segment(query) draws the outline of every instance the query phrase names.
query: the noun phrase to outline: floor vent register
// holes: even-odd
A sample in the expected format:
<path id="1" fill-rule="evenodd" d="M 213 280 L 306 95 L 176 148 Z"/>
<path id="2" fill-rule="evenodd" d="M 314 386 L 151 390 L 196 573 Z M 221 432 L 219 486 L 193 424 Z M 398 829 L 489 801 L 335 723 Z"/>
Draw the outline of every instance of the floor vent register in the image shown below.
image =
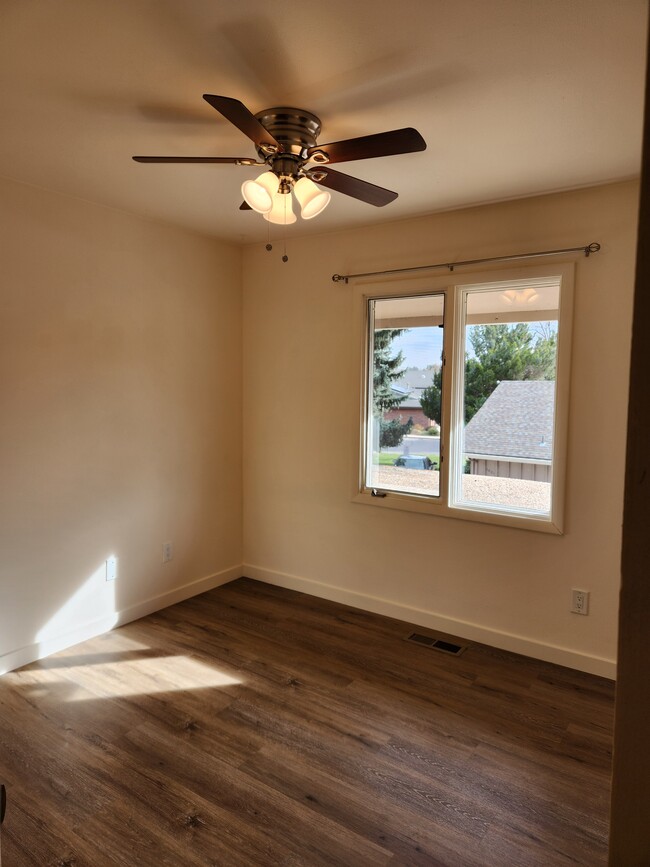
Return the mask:
<path id="1" fill-rule="evenodd" d="M 414 632 L 407 636 L 406 640 L 436 650 L 453 655 L 460 656 L 466 649 L 466 645 L 462 645 L 434 637 Z"/>

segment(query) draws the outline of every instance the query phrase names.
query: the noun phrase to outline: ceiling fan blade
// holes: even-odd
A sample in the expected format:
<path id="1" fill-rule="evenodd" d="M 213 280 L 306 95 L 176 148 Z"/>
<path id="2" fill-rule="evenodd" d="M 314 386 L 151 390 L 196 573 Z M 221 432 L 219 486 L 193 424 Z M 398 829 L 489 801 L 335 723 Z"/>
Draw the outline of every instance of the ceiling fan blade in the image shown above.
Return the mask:
<path id="1" fill-rule="evenodd" d="M 138 156 L 132 156 L 132 160 L 143 163 L 202 163 L 231 164 L 247 166 L 264 165 L 264 163 L 259 162 L 255 159 L 242 157 L 193 157 L 171 156 Z"/>
<path id="2" fill-rule="evenodd" d="M 269 153 L 279 152 L 283 149 L 276 140 L 250 111 L 240 101 L 233 98 L 208 94 L 203 94 L 203 98 L 214 108 L 238 128 L 254 142 L 257 148 L 268 149 Z"/>
<path id="3" fill-rule="evenodd" d="M 320 185 L 353 197 L 372 205 L 379 207 L 385 206 L 397 198 L 397 193 L 370 183 L 333 170 L 327 167 L 314 169 L 307 173 L 310 178 Z"/>
<path id="4" fill-rule="evenodd" d="M 421 151 L 426 149 L 426 143 L 418 131 L 413 128 L 405 128 L 316 146 L 311 148 L 307 152 L 309 156 L 322 151 L 327 154 L 330 163 L 363 159 Z"/>

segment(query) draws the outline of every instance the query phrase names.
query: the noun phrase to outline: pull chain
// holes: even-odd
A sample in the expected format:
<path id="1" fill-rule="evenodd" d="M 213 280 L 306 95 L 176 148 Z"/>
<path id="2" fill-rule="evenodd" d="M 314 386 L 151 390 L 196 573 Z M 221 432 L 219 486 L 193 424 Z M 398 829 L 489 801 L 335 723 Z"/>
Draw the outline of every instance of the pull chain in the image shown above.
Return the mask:
<path id="1" fill-rule="evenodd" d="M 269 252 L 271 252 L 273 248 L 271 241 L 271 221 L 267 219 L 267 242 L 264 248 Z M 286 234 L 283 234 L 282 242 L 283 246 L 283 252 L 282 261 L 286 263 L 288 260 L 288 256 L 286 250 Z M 283 202 L 284 208 L 284 227 L 286 231 L 287 207 L 287 198 L 285 197 Z"/>
<path id="2" fill-rule="evenodd" d="M 271 226 L 270 221 L 266 221 L 267 225 L 267 237 L 266 250 L 270 252 L 271 250 L 272 252 L 271 235 Z"/>
<path id="3" fill-rule="evenodd" d="M 284 222 L 283 245 L 283 253 L 282 260 L 285 264 L 288 260 L 288 257 L 286 253 L 286 236 L 287 214 L 287 202 L 292 197 L 290 192 L 285 195 L 284 200 Z"/>

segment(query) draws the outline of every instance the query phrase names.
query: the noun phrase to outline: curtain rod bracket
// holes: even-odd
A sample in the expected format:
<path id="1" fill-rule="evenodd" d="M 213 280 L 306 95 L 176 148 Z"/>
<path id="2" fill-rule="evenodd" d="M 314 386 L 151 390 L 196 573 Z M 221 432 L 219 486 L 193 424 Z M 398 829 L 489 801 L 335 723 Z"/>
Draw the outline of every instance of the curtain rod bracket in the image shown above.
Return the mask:
<path id="1" fill-rule="evenodd" d="M 372 272 L 359 273 L 346 275 L 334 274 L 331 279 L 336 283 L 341 282 L 348 284 L 351 279 L 363 277 L 374 277 L 446 268 L 453 273 L 456 267 L 488 263 L 544 257 L 573 253 L 582 253 L 587 257 L 601 249 L 601 244 L 593 242 L 584 246 L 545 251 L 516 254 L 460 261 L 453 263 L 441 263 Z"/>

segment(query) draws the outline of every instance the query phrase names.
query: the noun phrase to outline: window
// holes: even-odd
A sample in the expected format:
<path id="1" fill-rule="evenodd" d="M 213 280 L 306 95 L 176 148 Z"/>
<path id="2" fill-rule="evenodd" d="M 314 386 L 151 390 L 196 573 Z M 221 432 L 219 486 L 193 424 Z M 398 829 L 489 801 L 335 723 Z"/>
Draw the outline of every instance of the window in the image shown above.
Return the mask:
<path id="1" fill-rule="evenodd" d="M 368 392 L 366 454 L 366 483 L 369 488 L 417 493 L 424 496 L 439 497 L 440 415 L 434 416 L 435 420 L 425 416 L 421 401 L 432 381 L 441 375 L 445 294 L 431 294 L 426 296 L 369 300 L 370 344 L 372 350 L 369 354 L 370 375 Z M 410 359 L 408 363 L 402 348 L 408 344 Z"/>
<path id="2" fill-rule="evenodd" d="M 361 456 L 355 494 L 363 502 L 561 533 L 571 300 L 571 265 L 555 266 L 552 270 L 532 269 L 478 279 L 475 275 L 449 286 L 441 277 L 424 287 L 390 286 L 358 299 L 365 309 L 366 362 L 364 371 Z"/>

